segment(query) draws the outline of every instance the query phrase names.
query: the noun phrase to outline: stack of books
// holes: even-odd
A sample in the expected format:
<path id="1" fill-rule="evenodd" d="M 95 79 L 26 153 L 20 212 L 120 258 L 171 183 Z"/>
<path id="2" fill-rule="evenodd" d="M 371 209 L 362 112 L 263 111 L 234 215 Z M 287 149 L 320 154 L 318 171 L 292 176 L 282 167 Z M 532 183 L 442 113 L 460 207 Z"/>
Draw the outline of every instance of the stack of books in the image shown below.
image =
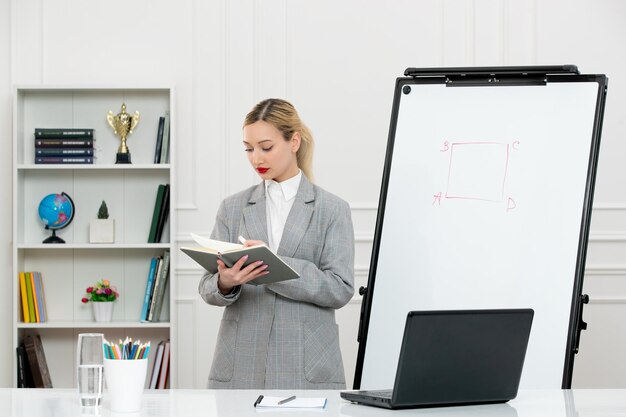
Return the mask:
<path id="1" fill-rule="evenodd" d="M 160 316 L 165 295 L 166 286 L 168 281 L 170 260 L 170 253 L 167 249 L 162 256 L 152 257 L 150 264 L 149 273 L 148 273 L 144 298 L 140 320 L 142 322 L 159 322 Z"/>
<path id="2" fill-rule="evenodd" d="M 34 133 L 35 139 L 35 164 L 93 164 L 94 156 L 94 129 L 62 128 L 36 128 Z"/>
<path id="3" fill-rule="evenodd" d="M 23 314 L 22 319 L 24 323 L 41 323 L 47 321 L 47 315 L 42 276 L 40 272 L 19 272 L 19 279 L 20 296 Z"/>

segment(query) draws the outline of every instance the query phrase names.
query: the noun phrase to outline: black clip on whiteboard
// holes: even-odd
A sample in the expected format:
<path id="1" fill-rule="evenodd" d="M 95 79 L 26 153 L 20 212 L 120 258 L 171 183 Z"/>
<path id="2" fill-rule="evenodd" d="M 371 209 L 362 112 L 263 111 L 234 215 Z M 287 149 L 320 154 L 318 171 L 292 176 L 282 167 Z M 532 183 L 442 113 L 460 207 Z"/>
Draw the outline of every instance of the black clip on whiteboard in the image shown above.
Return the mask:
<path id="1" fill-rule="evenodd" d="M 406 313 L 413 310 L 504 308 L 533 308 L 536 312 L 520 387 L 524 388 L 569 388 L 581 330 L 587 328 L 582 319 L 582 308 L 589 298 L 581 293 L 607 84 L 606 75 L 582 75 L 574 65 L 534 67 L 408 68 L 396 84 L 367 288 L 360 288 L 363 298 L 358 336 L 359 345 L 354 384 L 355 390 L 392 387 Z"/>

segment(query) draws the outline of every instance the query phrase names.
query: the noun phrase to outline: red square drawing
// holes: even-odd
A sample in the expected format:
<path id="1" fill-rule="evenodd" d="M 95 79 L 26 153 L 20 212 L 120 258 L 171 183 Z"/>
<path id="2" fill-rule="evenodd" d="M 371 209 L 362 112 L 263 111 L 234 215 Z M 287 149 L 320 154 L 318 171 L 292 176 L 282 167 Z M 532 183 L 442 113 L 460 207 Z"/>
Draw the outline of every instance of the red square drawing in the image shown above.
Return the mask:
<path id="1" fill-rule="evenodd" d="M 504 188 L 506 180 L 509 156 L 509 147 L 508 143 L 486 142 L 457 142 L 451 144 L 447 186 L 445 197 L 450 198 L 492 201 L 502 201 L 504 197 Z"/>

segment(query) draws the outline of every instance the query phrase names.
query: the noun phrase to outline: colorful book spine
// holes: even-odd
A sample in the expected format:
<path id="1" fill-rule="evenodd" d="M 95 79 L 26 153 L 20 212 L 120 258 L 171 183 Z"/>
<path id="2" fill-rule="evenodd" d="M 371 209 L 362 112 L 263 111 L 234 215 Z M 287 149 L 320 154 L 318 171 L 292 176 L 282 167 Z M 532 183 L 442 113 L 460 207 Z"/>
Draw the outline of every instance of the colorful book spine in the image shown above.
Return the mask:
<path id="1" fill-rule="evenodd" d="M 33 275 L 36 293 L 37 310 L 39 315 L 39 322 L 43 323 L 47 321 L 47 317 L 46 312 L 44 298 L 42 277 L 40 272 L 33 272 Z"/>
<path id="2" fill-rule="evenodd" d="M 94 144 L 93 139 L 87 138 L 69 138 L 65 139 L 45 138 L 40 139 L 35 139 L 35 148 L 59 148 L 63 147 L 82 148 L 92 148 Z"/>
<path id="3" fill-rule="evenodd" d="M 94 148 L 36 148 L 35 151 L 35 157 L 42 157 L 77 156 L 94 156 Z"/>
<path id="4" fill-rule="evenodd" d="M 65 156 L 47 156 L 45 157 L 35 157 L 35 164 L 93 164 L 93 157 L 87 157 Z"/>
<path id="5" fill-rule="evenodd" d="M 148 310 L 150 305 L 150 301 L 152 293 L 152 289 L 154 282 L 158 261 L 158 256 L 151 259 L 149 271 L 147 278 L 145 294 L 144 295 L 144 301 L 140 318 L 140 322 L 146 322 L 148 315 Z"/>
<path id="6" fill-rule="evenodd" d="M 156 322 L 160 321 L 160 317 L 164 300 L 166 287 L 167 285 L 169 275 L 170 253 L 169 251 L 165 251 L 163 257 L 163 267 L 160 275 L 157 280 L 157 284 L 155 285 L 154 296 L 155 301 L 153 304 L 153 312 L 151 309 L 150 317 L 151 321 Z"/>
<path id="7" fill-rule="evenodd" d="M 26 323 L 30 322 L 29 307 L 27 291 L 25 276 L 25 272 L 20 272 L 19 275 L 20 291 L 22 306 L 23 318 L 23 322 Z"/>
<path id="8" fill-rule="evenodd" d="M 34 272 L 30 272 L 28 273 L 31 284 L 33 298 L 33 302 L 35 314 L 35 322 L 40 324 L 41 320 L 39 308 L 39 301 L 38 303 L 39 296 L 37 292 L 36 284 L 35 279 L 35 274 Z"/>
<path id="9" fill-rule="evenodd" d="M 29 323 L 36 323 L 35 305 L 34 307 L 33 291 L 32 284 L 31 286 L 30 272 L 25 272 L 25 277 L 27 293 L 28 300 L 29 318 Z"/>
<path id="10" fill-rule="evenodd" d="M 42 305 L 44 321 L 48 321 L 47 310 L 47 306 L 44 287 L 42 274 L 39 271 L 38 273 L 40 284 L 41 291 Z"/>
<path id="11" fill-rule="evenodd" d="M 72 128 L 35 128 L 35 132 L 34 134 L 36 138 L 79 138 L 77 137 L 93 138 L 94 134 L 94 129 Z"/>

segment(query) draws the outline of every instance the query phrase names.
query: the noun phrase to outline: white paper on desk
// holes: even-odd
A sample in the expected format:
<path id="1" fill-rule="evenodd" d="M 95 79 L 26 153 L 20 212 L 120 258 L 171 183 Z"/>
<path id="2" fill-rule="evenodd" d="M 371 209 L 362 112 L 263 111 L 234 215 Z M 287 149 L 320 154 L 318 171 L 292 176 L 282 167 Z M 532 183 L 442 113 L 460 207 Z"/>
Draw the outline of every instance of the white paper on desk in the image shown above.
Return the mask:
<path id="1" fill-rule="evenodd" d="M 277 403 L 287 397 L 272 397 L 264 396 L 261 402 L 256 405 L 257 408 L 324 408 L 328 399 L 325 398 L 299 397 L 286 403 L 280 405 Z"/>

